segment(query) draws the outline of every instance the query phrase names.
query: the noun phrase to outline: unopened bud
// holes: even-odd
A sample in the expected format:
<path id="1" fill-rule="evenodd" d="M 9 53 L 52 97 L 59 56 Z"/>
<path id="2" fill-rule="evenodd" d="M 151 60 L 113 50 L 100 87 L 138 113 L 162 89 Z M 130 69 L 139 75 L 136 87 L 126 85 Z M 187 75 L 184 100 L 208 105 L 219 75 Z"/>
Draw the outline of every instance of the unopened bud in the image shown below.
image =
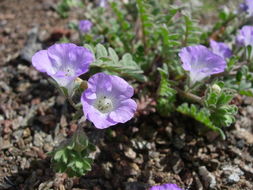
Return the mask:
<path id="1" fill-rule="evenodd" d="M 83 91 L 87 89 L 88 87 L 87 81 L 82 81 L 80 85 L 80 89 Z"/>
<path id="2" fill-rule="evenodd" d="M 213 87 L 211 87 L 214 92 L 218 94 L 221 92 L 221 89 L 219 85 L 215 84 L 213 85 L 211 86 Z"/>
<path id="3" fill-rule="evenodd" d="M 77 88 L 80 88 L 81 92 L 87 89 L 88 87 L 87 81 L 83 80 L 80 78 L 76 78 L 75 81 L 76 85 L 80 86 Z"/>

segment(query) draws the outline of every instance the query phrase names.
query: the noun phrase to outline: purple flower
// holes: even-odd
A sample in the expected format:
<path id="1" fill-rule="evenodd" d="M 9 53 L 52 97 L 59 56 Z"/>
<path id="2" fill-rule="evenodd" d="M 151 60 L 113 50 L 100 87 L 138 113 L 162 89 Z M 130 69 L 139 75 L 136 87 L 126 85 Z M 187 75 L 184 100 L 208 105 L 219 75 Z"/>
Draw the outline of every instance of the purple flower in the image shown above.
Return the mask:
<path id="1" fill-rule="evenodd" d="M 191 84 L 193 84 L 198 81 L 200 81 L 206 77 L 211 76 L 209 75 L 220 73 L 224 71 L 226 67 L 226 63 L 224 59 L 210 51 L 209 49 L 204 46 L 200 45 L 197 45 L 193 46 L 189 46 L 181 49 L 179 56 L 180 57 L 183 64 L 182 66 L 185 70 L 190 72 L 190 80 Z"/>
<path id="2" fill-rule="evenodd" d="M 91 29 L 93 25 L 91 21 L 87 20 L 83 20 L 79 21 L 79 30 L 84 33 L 86 33 L 90 32 Z"/>
<path id="3" fill-rule="evenodd" d="M 100 0 L 99 2 L 99 6 L 105 8 L 107 5 L 107 0 Z"/>
<path id="4" fill-rule="evenodd" d="M 239 32 L 239 33 L 236 38 L 236 41 L 238 45 L 243 46 L 249 46 L 247 45 L 253 46 L 253 26 L 243 26 L 243 27 Z"/>
<path id="5" fill-rule="evenodd" d="M 230 48 L 226 44 L 221 42 L 217 42 L 213 40 L 210 40 L 210 45 L 213 53 L 214 53 L 220 56 L 225 59 L 228 58 L 230 58 L 232 56 L 232 52 Z"/>
<path id="6" fill-rule="evenodd" d="M 41 50 L 35 54 L 32 58 L 32 64 L 38 71 L 48 73 L 46 74 L 50 76 L 61 86 L 67 88 L 69 93 L 70 93 L 74 86 L 74 80 L 79 76 L 87 72 L 90 64 L 93 62 L 94 58 L 93 54 L 87 49 L 83 47 L 77 46 L 75 44 L 67 43 L 57 44 L 53 45 L 46 50 Z"/>
<path id="7" fill-rule="evenodd" d="M 165 185 L 154 186 L 149 189 L 151 190 L 183 190 L 180 188 L 175 184 L 163 184 Z"/>
<path id="8" fill-rule="evenodd" d="M 83 93 L 81 98 L 81 102 L 83 106 L 83 111 L 85 116 L 89 120 L 94 124 L 96 128 L 103 129 L 118 123 L 125 123 L 133 117 L 137 107 L 137 105 L 135 101 L 130 98 L 133 96 L 134 91 L 132 87 L 123 79 L 117 76 L 112 75 L 108 75 L 104 73 L 97 73 L 91 77 L 88 81 L 88 87 Z"/>
<path id="9" fill-rule="evenodd" d="M 248 16 L 253 16 L 253 1 L 251 0 L 245 0 L 243 4 L 242 2 L 240 5 L 240 9 L 243 11 L 245 11 L 250 15 Z"/>
<path id="10" fill-rule="evenodd" d="M 246 3 L 240 3 L 239 7 L 239 11 L 242 12 L 246 12 L 248 9 L 248 7 Z"/>

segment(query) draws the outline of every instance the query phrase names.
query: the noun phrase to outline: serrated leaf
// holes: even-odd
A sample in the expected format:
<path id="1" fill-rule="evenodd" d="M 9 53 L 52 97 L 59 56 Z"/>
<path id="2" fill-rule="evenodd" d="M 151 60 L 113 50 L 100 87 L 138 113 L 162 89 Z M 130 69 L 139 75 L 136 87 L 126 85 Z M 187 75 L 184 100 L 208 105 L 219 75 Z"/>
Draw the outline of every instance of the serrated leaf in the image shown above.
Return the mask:
<path id="1" fill-rule="evenodd" d="M 192 104 L 191 104 L 190 108 L 189 105 L 186 103 L 185 103 L 181 105 L 177 108 L 177 111 L 183 114 L 191 117 L 208 127 L 210 129 L 214 131 L 220 132 L 219 133 L 224 140 L 225 138 L 224 134 L 221 129 L 213 124 L 210 118 L 210 112 L 206 109 L 205 108 L 199 109 L 196 105 Z"/>
<path id="2" fill-rule="evenodd" d="M 168 69 L 166 65 L 165 64 L 163 69 L 159 68 L 160 76 L 161 77 L 160 84 L 158 90 L 158 101 L 157 108 L 160 114 L 164 115 L 165 116 L 169 114 L 174 108 L 174 103 L 176 99 L 176 96 L 175 96 L 177 92 L 174 89 L 170 88 L 170 83 L 168 79 Z"/>

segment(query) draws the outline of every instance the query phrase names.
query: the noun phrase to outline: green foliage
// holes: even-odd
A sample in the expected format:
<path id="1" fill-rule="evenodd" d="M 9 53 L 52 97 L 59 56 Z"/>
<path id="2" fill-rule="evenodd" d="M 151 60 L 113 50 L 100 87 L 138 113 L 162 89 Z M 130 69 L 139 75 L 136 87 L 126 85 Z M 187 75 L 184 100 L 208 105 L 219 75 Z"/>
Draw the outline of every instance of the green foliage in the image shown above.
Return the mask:
<path id="1" fill-rule="evenodd" d="M 224 31 L 226 33 L 222 33 L 224 32 L 222 30 L 225 28 L 223 27 L 228 27 L 231 21 L 233 21 L 237 16 L 237 14 L 235 14 L 231 12 L 230 12 L 227 9 L 221 10 L 219 14 L 219 18 L 218 22 L 214 25 L 213 29 L 207 34 L 210 35 L 211 35 L 215 33 L 216 32 L 218 36 L 218 37 L 223 38 L 226 36 L 228 37 L 232 33 L 234 32 L 233 28 L 232 30 L 228 30 Z"/>
<path id="2" fill-rule="evenodd" d="M 244 65 L 236 72 L 236 76 L 232 78 L 228 78 L 225 82 L 225 86 L 228 88 L 231 88 L 236 90 L 239 94 L 248 96 L 253 97 L 253 73 L 251 72 L 250 71 L 247 65 Z"/>
<path id="3" fill-rule="evenodd" d="M 56 9 L 57 13 L 63 18 L 69 17 L 68 16 L 68 12 L 70 11 L 71 7 L 82 7 L 83 5 L 83 3 L 79 0 L 61 0 L 61 1 L 58 5 Z"/>
<path id="4" fill-rule="evenodd" d="M 157 109 L 161 115 L 166 116 L 175 109 L 175 103 L 183 104 L 177 108 L 179 112 L 187 115 L 195 119 L 211 129 L 220 132 L 223 137 L 222 127 L 231 125 L 235 120 L 234 116 L 237 111 L 236 106 L 230 104 L 235 92 L 227 89 L 231 88 L 243 95 L 253 96 L 253 77 L 250 66 L 241 68 L 242 64 L 240 62 L 245 56 L 250 62 L 251 49 L 248 48 L 246 53 L 237 48 L 233 49 L 233 57 L 227 60 L 227 68 L 225 72 L 216 76 L 224 79 L 225 85 L 219 83 L 209 86 L 215 76 L 206 81 L 207 85 L 201 82 L 189 88 L 188 84 L 189 78 L 188 73 L 183 70 L 178 54 L 181 48 L 186 46 L 202 44 L 208 46 L 210 38 L 220 41 L 232 41 L 231 37 L 236 34 L 240 18 L 237 18 L 233 11 L 229 11 L 225 8 L 217 14 L 218 19 L 213 27 L 209 25 L 209 21 L 201 25 L 206 20 L 195 18 L 205 17 L 204 13 L 207 9 L 214 11 L 216 3 L 212 1 L 204 1 L 197 8 L 193 6 L 193 1 L 190 2 L 185 0 L 181 7 L 172 5 L 173 1 L 159 0 L 134 0 L 127 3 L 123 1 L 114 1 L 109 2 L 110 7 L 104 8 L 96 8 L 92 3 L 88 3 L 84 12 L 84 17 L 92 21 L 93 25 L 92 32 L 81 37 L 81 44 L 90 49 L 94 54 L 96 58 L 95 62 L 91 66 L 93 71 L 98 72 L 102 70 L 108 73 L 122 76 L 142 82 L 149 82 L 148 85 L 160 76 L 160 83 L 157 90 Z M 184 97 L 184 100 L 192 100 L 199 103 L 199 105 L 193 105 L 184 104 L 178 100 L 176 95 Z M 72 6 L 67 1 L 62 0 L 64 6 L 67 11 Z M 72 29 L 77 29 L 73 24 Z M 212 5 L 211 10 L 209 5 Z M 215 21 L 215 18 L 210 21 Z"/>
<path id="5" fill-rule="evenodd" d="M 184 103 L 178 107 L 177 110 L 179 112 L 183 114 L 193 118 L 203 124 L 210 129 L 214 131 L 215 131 L 219 132 L 223 139 L 225 139 L 225 135 L 223 131 L 218 127 L 214 125 L 210 118 L 211 116 L 211 114 L 208 109 L 204 108 L 199 108 L 197 105 L 193 104 L 189 105 L 188 103 Z"/>
<path id="6" fill-rule="evenodd" d="M 118 23 L 120 24 L 120 30 L 117 30 L 117 37 L 121 39 L 122 42 L 124 47 L 124 51 L 129 52 L 133 51 L 132 50 L 132 44 L 135 36 L 134 34 L 133 27 L 130 23 L 130 22 L 126 20 L 127 13 L 124 12 L 124 10 L 120 9 L 119 4 L 118 2 L 112 2 L 111 5 L 111 7 L 114 12 L 116 16 L 117 22 Z"/>
<path id="7" fill-rule="evenodd" d="M 170 82 L 168 79 L 168 69 L 166 65 L 165 64 L 163 69 L 159 68 L 160 76 L 161 77 L 160 84 L 158 89 L 157 108 L 160 114 L 166 116 L 172 111 L 174 110 L 174 103 L 176 100 L 176 91 L 172 88 L 170 88 Z"/>
<path id="8" fill-rule="evenodd" d="M 230 126 L 234 121 L 235 123 L 235 117 L 234 117 L 237 112 L 237 108 L 235 105 L 231 105 L 229 104 L 233 98 L 234 96 L 235 91 L 225 88 L 221 88 L 224 84 L 220 82 L 219 84 L 220 85 L 216 84 L 209 88 L 206 94 L 204 103 L 206 108 L 207 107 L 210 111 L 210 118 L 215 125 L 220 127 L 225 126 Z M 216 89 L 220 87 L 220 91 Z"/>
<path id="9" fill-rule="evenodd" d="M 141 22 L 142 40 L 144 48 L 145 49 L 149 48 L 150 46 L 149 41 L 147 41 L 148 37 L 152 34 L 154 21 L 152 17 L 152 13 L 151 15 L 149 11 L 150 10 L 150 6 L 147 2 L 147 0 L 136 0 L 136 2 L 138 10 L 139 18 Z"/>
<path id="10" fill-rule="evenodd" d="M 224 83 L 222 82 L 218 82 L 209 87 L 203 100 L 204 107 L 201 108 L 193 104 L 190 106 L 186 103 L 184 103 L 177 108 L 177 111 L 181 113 L 189 116 L 195 119 L 203 124 L 209 128 L 210 129 L 219 132 L 223 138 L 224 140 L 225 136 L 224 134 L 220 128 L 230 126 L 234 121 L 235 123 L 235 115 L 237 112 L 237 108 L 235 105 L 231 105 L 230 103 L 234 96 L 235 91 L 234 91 L 230 89 L 224 88 Z"/>
<path id="11" fill-rule="evenodd" d="M 144 77 L 143 72 L 140 67 L 140 66 L 136 64 L 131 55 L 131 54 L 127 53 L 123 55 L 121 59 L 120 60 L 116 52 L 111 48 L 106 49 L 102 44 L 97 44 L 95 48 L 93 48 L 88 45 L 84 45 L 93 52 L 94 52 L 96 58 L 95 62 L 93 62 L 91 66 L 96 67 L 98 67 L 112 74 L 117 74 L 121 76 L 126 77 L 132 78 L 143 82 L 144 81 L 146 80 L 145 75 Z"/>
<path id="12" fill-rule="evenodd" d="M 48 154 L 52 157 L 52 162 L 55 170 L 61 173 L 65 172 L 69 177 L 77 176 L 81 176 L 85 174 L 89 171 L 91 170 L 91 165 L 93 161 L 89 156 L 90 152 L 93 152 L 95 149 L 94 145 L 90 144 L 85 134 L 82 130 L 78 130 L 72 137 L 70 140 L 63 145 L 58 148 L 54 151 Z"/>
<path id="13" fill-rule="evenodd" d="M 199 44 L 200 40 L 199 35 L 200 37 L 201 32 L 200 28 L 197 25 L 197 21 L 193 20 L 193 19 L 186 15 L 184 15 L 184 28 L 183 26 L 184 37 L 182 43 L 183 46 L 185 46 Z"/>

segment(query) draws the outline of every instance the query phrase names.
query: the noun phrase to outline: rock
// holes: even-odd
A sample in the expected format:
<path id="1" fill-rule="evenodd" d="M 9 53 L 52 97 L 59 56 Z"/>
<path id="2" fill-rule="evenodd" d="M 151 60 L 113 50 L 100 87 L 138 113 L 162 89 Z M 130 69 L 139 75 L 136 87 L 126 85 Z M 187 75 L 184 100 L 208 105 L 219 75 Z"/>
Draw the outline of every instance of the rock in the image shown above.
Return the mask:
<path id="1" fill-rule="evenodd" d="M 202 184 L 196 172 L 193 171 L 193 176 L 195 181 L 196 187 L 197 190 L 203 190 L 204 189 Z"/>
<path id="2" fill-rule="evenodd" d="M 130 169 L 129 174 L 132 176 L 136 176 L 140 174 L 141 173 L 138 165 L 134 163 L 131 163 L 130 165 Z"/>
<path id="3" fill-rule="evenodd" d="M 155 145 L 145 140 L 141 139 L 133 139 L 131 140 L 132 146 L 136 149 L 141 150 L 146 149 L 150 150 L 155 147 Z"/>
<path id="4" fill-rule="evenodd" d="M 126 183 L 125 184 L 125 189 L 123 190 L 146 190 L 148 187 L 148 185 L 143 183 L 137 182 L 128 182 Z"/>
<path id="5" fill-rule="evenodd" d="M 136 158 L 136 152 L 134 152 L 132 148 L 128 147 L 124 149 L 126 150 L 124 152 L 125 156 L 133 160 Z"/>
<path id="6" fill-rule="evenodd" d="M 230 177 L 226 178 L 228 179 L 228 183 L 235 183 L 239 182 L 240 178 L 240 176 L 238 174 L 234 173 L 228 176 Z"/>
<path id="7" fill-rule="evenodd" d="M 26 128 L 25 130 L 24 128 L 23 135 L 24 139 L 25 138 L 30 136 L 31 135 L 31 131 L 30 128 Z"/>
<path id="8" fill-rule="evenodd" d="M 178 153 L 173 153 L 173 155 L 168 159 L 171 166 L 173 170 L 176 174 L 180 173 L 183 169 L 184 167 L 184 163 L 182 159 L 181 158 Z"/>
<path id="9" fill-rule="evenodd" d="M 40 184 L 38 188 L 38 190 L 42 190 L 51 189 L 53 186 L 53 181 L 49 181 L 51 182 L 45 182 Z"/>
<path id="10" fill-rule="evenodd" d="M 105 177 L 108 179 L 110 179 L 112 175 L 111 168 L 113 168 L 113 166 L 111 162 L 106 162 L 108 163 L 103 163 L 102 166 L 103 170 L 105 174 Z"/>
<path id="11" fill-rule="evenodd" d="M 2 150 L 7 149 L 11 147 L 12 147 L 12 145 L 9 140 L 10 139 L 6 139 L 0 138 L 0 149 Z"/>
<path id="12" fill-rule="evenodd" d="M 53 146 L 49 143 L 45 143 L 43 147 L 44 151 L 47 152 L 51 152 L 53 150 Z"/>
<path id="13" fill-rule="evenodd" d="M 204 166 L 200 166 L 198 169 L 199 175 L 200 175 L 206 189 L 207 188 L 214 189 L 216 186 L 216 180 L 214 175 L 208 171 L 206 167 Z"/>
<path id="14" fill-rule="evenodd" d="M 247 143 L 248 144 L 253 144 L 253 134 L 247 130 L 243 128 L 239 128 L 239 129 L 233 131 L 233 134 L 239 139 L 244 139 Z"/>
<path id="15" fill-rule="evenodd" d="M 15 130 L 16 130 L 20 127 L 23 120 L 23 117 L 19 116 L 13 120 L 12 125 L 12 129 Z"/>
<path id="16" fill-rule="evenodd" d="M 240 164 L 240 168 L 244 171 L 245 175 L 249 176 L 247 177 L 252 177 L 253 175 L 253 169 L 252 165 L 250 166 L 251 165 L 247 165 L 243 163 L 244 164 Z"/>
<path id="17" fill-rule="evenodd" d="M 21 58 L 29 62 L 31 62 L 32 57 L 37 51 L 42 49 L 42 44 L 38 42 L 37 43 L 38 31 L 39 30 L 38 27 L 35 27 L 31 29 L 28 33 L 28 38 L 25 44 L 25 47 L 22 49 L 20 54 Z"/>
<path id="18" fill-rule="evenodd" d="M 15 139 L 18 140 L 22 137 L 23 133 L 23 130 L 21 129 L 19 130 L 18 130 L 14 132 L 12 133 L 14 134 L 12 134 Z"/>
<path id="19" fill-rule="evenodd" d="M 222 168 L 224 176 L 226 176 L 227 182 L 228 183 L 232 184 L 235 183 L 239 182 L 240 178 L 240 176 L 241 176 L 245 173 L 238 168 L 238 167 L 229 166 L 225 166 Z"/>
<path id="20" fill-rule="evenodd" d="M 39 147 L 43 146 L 44 141 L 43 140 L 42 136 L 38 133 L 37 132 L 34 136 L 33 142 L 35 146 Z"/>
<path id="21" fill-rule="evenodd" d="M 179 137 L 175 137 L 173 140 L 173 144 L 175 147 L 176 148 L 180 150 L 181 149 L 185 146 L 185 144 L 184 140 L 183 140 Z"/>

